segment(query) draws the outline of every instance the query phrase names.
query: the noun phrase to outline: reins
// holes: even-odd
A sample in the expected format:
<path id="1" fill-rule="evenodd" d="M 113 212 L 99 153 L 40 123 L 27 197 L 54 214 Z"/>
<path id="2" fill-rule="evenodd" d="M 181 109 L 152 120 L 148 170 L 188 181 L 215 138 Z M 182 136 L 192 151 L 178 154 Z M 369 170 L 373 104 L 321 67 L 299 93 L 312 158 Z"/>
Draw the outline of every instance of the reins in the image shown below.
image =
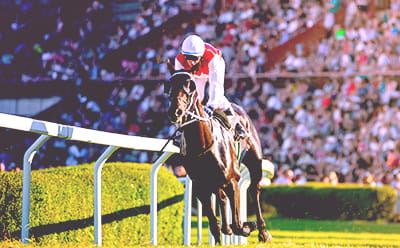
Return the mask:
<path id="1" fill-rule="evenodd" d="M 196 102 L 194 98 L 195 98 L 196 94 L 193 92 L 187 92 L 185 89 L 184 92 L 188 98 L 189 99 L 182 99 L 184 98 L 178 96 L 176 100 L 183 103 L 187 106 L 185 112 L 184 110 L 184 115 L 188 120 L 180 125 L 178 127 L 173 134 L 168 139 L 166 143 L 162 148 L 160 152 L 164 152 L 163 151 L 170 141 L 176 138 L 177 136 L 178 131 L 181 131 L 186 127 L 194 123 L 202 121 L 205 122 L 209 122 L 212 129 L 212 126 L 210 122 L 212 116 L 208 114 L 208 117 L 204 117 L 199 115 L 195 108 L 194 110 L 193 110 L 195 102 Z M 214 139 L 213 142 L 206 148 L 200 153 L 196 156 L 201 156 L 211 150 L 214 144 Z M 186 72 L 177 72 L 172 75 L 183 74 L 188 75 L 191 79 L 192 80 L 194 81 L 193 77 L 190 73 Z"/>
<path id="2" fill-rule="evenodd" d="M 193 118 L 179 126 L 179 129 L 182 129 L 187 126 L 194 123 L 202 121 L 207 122 L 209 122 L 209 123 L 212 129 L 212 126 L 210 122 L 210 121 L 212 117 L 212 116 L 207 117 L 203 117 L 189 110 L 191 108 L 187 108 L 186 113 L 186 115 L 188 115 Z M 211 144 L 207 147 L 201 152 L 195 155 L 190 155 L 190 157 L 199 157 L 204 155 L 211 150 L 214 144 L 214 140 L 212 140 Z"/>
<path id="3" fill-rule="evenodd" d="M 180 99 L 177 100 L 181 100 L 183 101 L 188 105 L 185 111 L 185 115 L 188 115 L 193 118 L 179 126 L 181 128 L 182 128 L 195 122 L 200 121 L 208 121 L 212 118 L 210 117 L 206 118 L 201 116 L 197 114 L 190 110 L 193 108 L 195 100 L 193 99 L 195 95 L 194 93 L 188 93 L 188 95 L 190 98 L 189 104 L 186 100 L 178 98 Z"/>
<path id="4" fill-rule="evenodd" d="M 170 141 L 176 138 L 178 136 L 176 135 L 179 131 L 183 130 L 183 128 L 193 123 L 200 121 L 208 121 L 212 118 L 211 117 L 205 118 L 195 114 L 189 111 L 186 111 L 187 113 L 188 114 L 194 118 L 189 121 L 186 122 L 179 126 L 175 131 L 168 139 L 160 151 L 162 153 Z M 197 156 L 199 156 L 203 155 L 211 149 L 214 143 L 214 140 L 210 145 L 209 147 L 208 147 L 202 152 Z"/>
<path id="5" fill-rule="evenodd" d="M 161 152 L 163 152 L 166 147 L 170 141 L 177 137 L 177 132 L 181 130 L 181 127 L 178 127 L 173 134 L 169 137 L 167 141 L 164 145 L 160 151 Z"/>
<path id="6" fill-rule="evenodd" d="M 185 111 L 185 115 L 191 117 L 191 119 L 180 125 L 178 127 L 173 134 L 169 137 L 167 141 L 160 151 L 161 153 L 165 149 L 169 142 L 177 137 L 177 133 L 182 130 L 186 127 L 192 124 L 201 121 L 209 122 L 212 117 L 212 116 L 207 117 L 203 117 L 196 113 L 195 113 L 189 109 L 193 109 L 192 108 L 195 101 L 193 100 L 194 94 L 187 94 L 191 97 L 189 102 L 184 99 L 178 98 L 178 101 L 182 101 L 186 104 L 190 104 L 189 105 Z M 214 143 L 214 140 L 207 148 L 199 154 L 195 156 L 201 156 L 208 152 L 212 147 Z"/>

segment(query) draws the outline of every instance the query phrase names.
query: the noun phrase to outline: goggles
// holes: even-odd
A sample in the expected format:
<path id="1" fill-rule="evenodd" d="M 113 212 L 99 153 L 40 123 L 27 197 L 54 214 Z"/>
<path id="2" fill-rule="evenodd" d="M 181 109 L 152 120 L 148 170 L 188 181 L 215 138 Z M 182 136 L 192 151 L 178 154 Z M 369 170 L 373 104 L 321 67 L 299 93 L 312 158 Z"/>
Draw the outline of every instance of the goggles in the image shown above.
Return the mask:
<path id="1" fill-rule="evenodd" d="M 188 60 L 192 61 L 196 61 L 200 59 L 200 56 L 188 55 L 184 55 L 185 59 Z"/>

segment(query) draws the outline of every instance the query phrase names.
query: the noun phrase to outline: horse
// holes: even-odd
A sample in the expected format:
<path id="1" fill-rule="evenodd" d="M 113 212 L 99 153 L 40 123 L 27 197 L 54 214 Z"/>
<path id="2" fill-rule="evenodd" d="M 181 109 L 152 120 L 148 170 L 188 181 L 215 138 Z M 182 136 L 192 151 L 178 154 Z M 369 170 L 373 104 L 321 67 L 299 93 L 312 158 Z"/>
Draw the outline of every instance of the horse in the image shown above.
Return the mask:
<path id="1" fill-rule="evenodd" d="M 258 231 L 258 238 L 260 242 L 269 242 L 273 237 L 266 229 L 266 225 L 262 216 L 260 200 L 260 181 L 262 177 L 262 151 L 259 136 L 253 123 L 243 108 L 232 102 L 232 108 L 240 118 L 241 123 L 250 134 L 245 140 L 235 141 L 233 132 L 222 125 L 219 120 L 206 112 L 200 100 L 193 76 L 189 71 L 180 70 L 173 72 L 167 84 L 169 101 L 168 116 L 171 122 L 176 125 L 181 132 L 180 148 L 183 159 L 183 165 L 192 181 L 194 196 L 198 198 L 202 204 L 204 213 L 208 218 L 210 230 L 217 244 L 221 242 L 220 232 L 229 235 L 233 234 L 248 237 L 257 227 Z M 240 197 L 238 183 L 240 176 L 240 165 L 242 161 L 250 172 L 251 182 L 248 190 L 255 202 L 257 223 L 249 222 L 242 223 L 240 219 Z M 221 226 L 215 215 L 211 200 L 211 193 L 215 194 L 221 210 Z M 229 199 L 232 213 L 232 224 L 228 225 L 226 216 L 227 198 Z M 238 141 L 242 149 L 238 152 Z M 238 154 L 241 154 L 240 162 Z"/>

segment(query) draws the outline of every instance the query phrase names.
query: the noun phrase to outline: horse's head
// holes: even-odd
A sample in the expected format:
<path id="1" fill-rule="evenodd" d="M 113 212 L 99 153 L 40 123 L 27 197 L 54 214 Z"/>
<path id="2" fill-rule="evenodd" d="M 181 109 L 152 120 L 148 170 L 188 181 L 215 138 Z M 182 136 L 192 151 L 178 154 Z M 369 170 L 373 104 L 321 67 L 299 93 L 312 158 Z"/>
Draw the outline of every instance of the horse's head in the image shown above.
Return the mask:
<path id="1" fill-rule="evenodd" d="M 188 72 L 183 71 L 181 72 L 175 72 L 170 78 L 168 87 L 169 89 L 168 95 L 169 94 L 170 105 L 168 111 L 168 115 L 172 123 L 177 125 L 181 125 L 187 121 L 187 114 L 191 109 L 195 107 L 195 103 L 194 94 L 196 91 L 196 87 L 193 76 Z"/>

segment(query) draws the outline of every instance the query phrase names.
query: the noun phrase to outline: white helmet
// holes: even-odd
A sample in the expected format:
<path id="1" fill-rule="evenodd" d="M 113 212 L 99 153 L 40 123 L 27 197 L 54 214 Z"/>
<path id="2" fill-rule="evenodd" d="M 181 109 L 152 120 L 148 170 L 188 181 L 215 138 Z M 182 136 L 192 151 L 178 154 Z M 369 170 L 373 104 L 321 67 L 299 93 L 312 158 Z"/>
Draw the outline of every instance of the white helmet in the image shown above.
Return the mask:
<path id="1" fill-rule="evenodd" d="M 186 38 L 185 39 L 183 42 L 181 51 L 183 54 L 197 56 L 203 56 L 205 49 L 204 41 L 198 36 L 196 35 L 191 35 Z"/>

